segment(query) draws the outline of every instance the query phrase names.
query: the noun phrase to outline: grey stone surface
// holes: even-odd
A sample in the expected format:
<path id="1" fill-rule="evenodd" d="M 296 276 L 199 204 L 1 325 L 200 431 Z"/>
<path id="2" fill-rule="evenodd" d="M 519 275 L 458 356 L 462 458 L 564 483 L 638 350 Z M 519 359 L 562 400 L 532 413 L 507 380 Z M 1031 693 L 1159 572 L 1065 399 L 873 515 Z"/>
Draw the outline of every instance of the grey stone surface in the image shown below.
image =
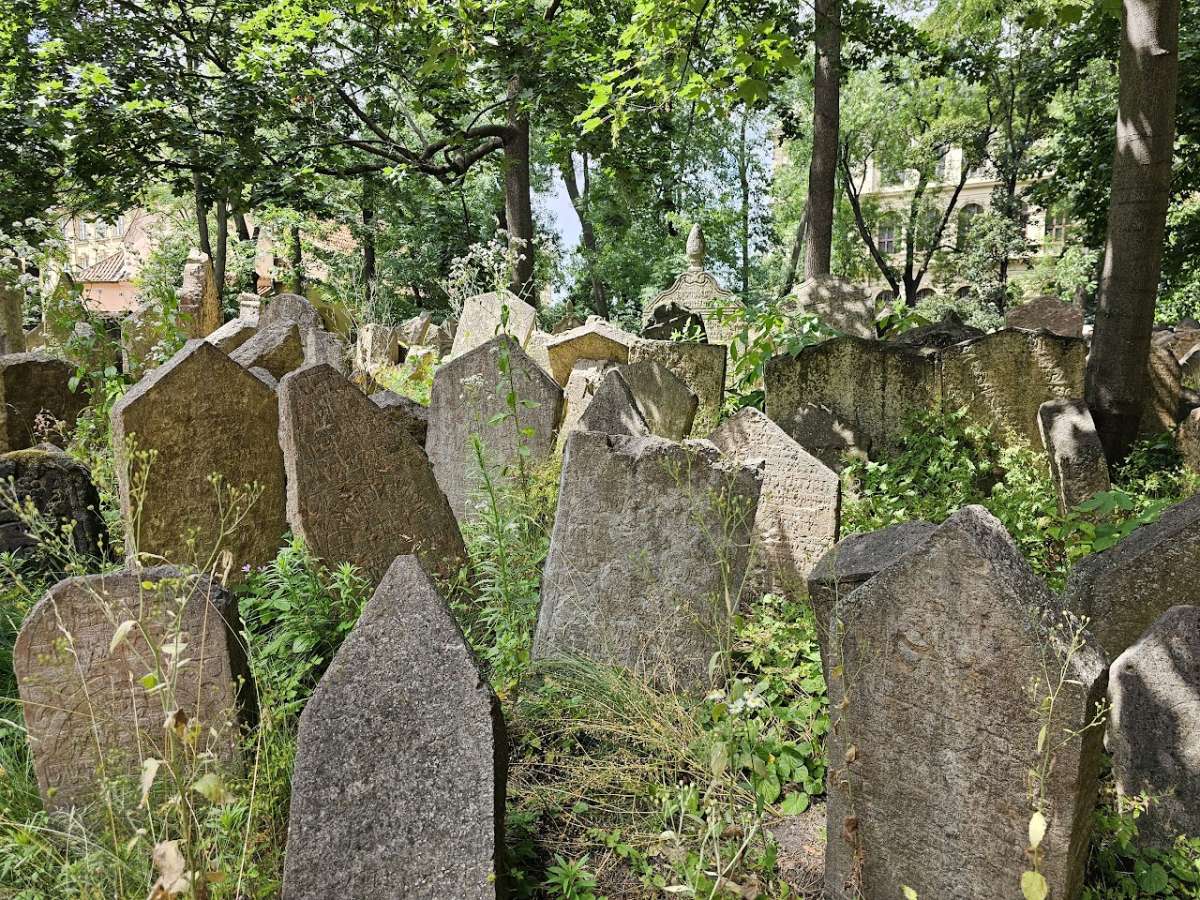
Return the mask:
<path id="1" fill-rule="evenodd" d="M 544 575 L 532 655 L 539 659 L 576 655 L 645 673 L 658 682 L 696 691 L 709 682 L 708 666 L 713 653 L 725 643 L 745 568 L 761 485 L 761 472 L 724 460 L 712 444 L 702 441 L 679 444 L 656 437 L 635 437 L 578 431 L 569 437 L 565 451 L 559 500 Z"/>
<path id="2" fill-rule="evenodd" d="M 185 710 L 189 723 L 199 724 L 199 750 L 227 763 L 234 758 L 240 739 L 237 723 L 252 705 L 244 652 L 239 638 L 236 601 L 213 579 L 184 575 L 177 569 L 158 567 L 139 571 L 71 578 L 57 583 L 25 617 L 13 651 L 13 663 L 39 787 L 46 809 L 57 812 L 97 800 L 102 781 L 120 777 L 136 779 L 143 757 L 168 758 L 163 744 L 165 712 Z M 189 664 L 167 672 L 163 647 L 178 640 L 185 645 Z M 148 674 L 171 686 L 167 693 L 149 691 L 141 680 Z M 114 647 L 113 640 L 123 622 L 136 623 Z"/>
<path id="3" fill-rule="evenodd" d="M 69 435 L 80 412 L 86 404 L 86 394 L 81 390 L 73 393 L 70 388 L 70 380 L 74 374 L 74 367 L 41 351 L 0 356 L 0 453 L 25 449 L 47 439 L 60 440 Z"/>
<path id="4" fill-rule="evenodd" d="M 563 391 L 562 417 L 557 436 L 557 448 L 561 452 L 569 435 L 578 429 L 580 420 L 605 374 L 617 365 L 607 360 L 594 360 L 582 359 L 577 361 Z"/>
<path id="5" fill-rule="evenodd" d="M 1059 511 L 1064 513 L 1098 493 L 1108 491 L 1111 487 L 1107 462 L 1088 407 L 1083 400 L 1055 400 L 1043 403 L 1038 412 L 1038 422 L 1043 444 L 1049 459 L 1051 476 L 1055 487 Z"/>
<path id="6" fill-rule="evenodd" d="M 110 417 L 128 557 L 203 567 L 223 549 L 233 553 L 232 580 L 240 579 L 242 565 L 259 566 L 273 560 L 287 526 L 284 516 L 284 468 L 278 442 L 278 415 L 274 391 L 211 344 L 192 339 L 170 360 L 140 380 L 114 407 Z M 230 490 L 245 494 L 255 484 L 260 493 L 240 523 L 229 534 Z M 223 481 L 219 492 L 210 480 L 215 474 Z M 128 442 L 134 441 L 138 452 L 130 457 Z M 155 454 L 148 460 L 140 451 Z"/>
<path id="7" fill-rule="evenodd" d="M 1189 350 L 1180 361 L 1181 369 L 1181 381 L 1183 386 L 1195 390 L 1200 389 L 1200 345 Z"/>
<path id="8" fill-rule="evenodd" d="M 648 361 L 659 363 L 678 377 L 699 400 L 691 431 L 691 436 L 706 436 L 718 425 L 724 398 L 724 387 L 726 367 L 726 349 L 723 345 L 661 340 L 640 339 L 629 350 L 629 364 L 635 364 Z"/>
<path id="9" fill-rule="evenodd" d="M 262 307 L 262 299 L 257 293 L 243 292 L 238 295 L 238 318 L 257 328 L 259 322 L 259 318 Z"/>
<path id="10" fill-rule="evenodd" d="M 1177 447 L 1183 459 L 1184 465 L 1193 472 L 1200 472 L 1200 408 L 1190 410 L 1188 415 L 1181 423 L 1176 436 Z"/>
<path id="11" fill-rule="evenodd" d="M 1113 773 L 1120 793 L 1129 796 L 1145 795 L 1150 801 L 1149 809 L 1137 819 L 1139 845 L 1168 850 L 1178 835 L 1200 835 L 1200 606 L 1175 606 L 1163 614 L 1138 640 L 1112 663 L 1109 679 L 1110 710 L 1106 743 L 1113 759 Z"/>
<path id="12" fill-rule="evenodd" d="M 182 285 L 179 295 L 179 311 L 188 328 L 191 337 L 203 338 L 219 328 L 222 323 L 220 286 L 216 282 L 213 265 L 208 255 L 194 249 L 187 259 L 183 268 Z"/>
<path id="13" fill-rule="evenodd" d="M 230 320 L 207 336 L 206 340 L 216 346 L 227 354 L 231 354 L 254 336 L 257 330 L 257 322 L 240 317 Z"/>
<path id="14" fill-rule="evenodd" d="M 1074 897 L 1081 888 L 1101 759 L 1101 728 L 1088 728 L 1105 691 L 1105 661 L 1089 642 L 1070 654 L 1050 590 L 1033 573 L 1000 523 L 980 506 L 961 509 L 915 548 L 838 602 L 834 614 L 838 673 L 845 709 L 837 721 L 843 753 L 830 765 L 825 888 L 829 897 L 900 897 L 907 886 L 923 898 L 969 898 L 1020 897 L 1020 877 L 1028 867 L 1028 825 L 1036 804 L 1030 795 L 1029 772 L 1040 767 L 1039 734 L 1045 726 L 1054 761 L 1041 785 L 1041 809 L 1047 821 L 1040 866 L 1052 897 Z M 1062 671 L 1066 675 L 1047 721 L 1040 708 Z"/>
<path id="15" fill-rule="evenodd" d="M 548 346 L 551 336 L 547 333 L 535 328 L 525 346 L 526 352 L 534 362 L 546 372 L 551 373 L 551 367 Z"/>
<path id="16" fill-rule="evenodd" d="M 816 316 L 822 322 L 839 333 L 867 339 L 876 338 L 874 298 L 867 289 L 846 279 L 831 275 L 822 275 L 805 280 L 794 289 L 792 296 L 799 310 Z"/>
<path id="17" fill-rule="evenodd" d="M 545 343 L 552 377 L 564 388 L 576 362 L 582 359 L 603 360 L 619 363 L 627 363 L 630 348 L 637 338 L 597 316 L 590 316 L 584 325 L 549 338 Z"/>
<path id="18" fill-rule="evenodd" d="M 409 900 L 494 900 L 503 896 L 504 808 L 507 754 L 505 730 L 500 707 L 451 613 L 415 556 L 396 557 L 304 709 L 298 736 L 283 887 L 284 900 L 323 900 L 334 897 L 394 897 Z"/>
<path id="19" fill-rule="evenodd" d="M 827 406 L 803 404 L 794 409 L 779 423 L 786 433 L 790 436 L 808 452 L 836 472 L 840 472 L 849 459 L 866 459 L 869 444 L 850 427 L 836 417 Z"/>
<path id="20" fill-rule="evenodd" d="M 284 377 L 279 384 L 279 435 L 287 477 L 287 520 L 294 533 L 303 538 L 314 554 L 329 564 L 353 563 L 372 581 L 380 580 L 396 555 L 415 553 L 429 570 L 444 576 L 454 575 L 467 557 L 458 526 L 423 449 L 393 417 L 360 392 L 348 379 L 327 365 L 305 367 Z"/>
<path id="21" fill-rule="evenodd" d="M 407 320 L 397 327 L 397 335 L 402 345 L 406 347 L 424 346 L 428 345 L 433 337 L 432 314 L 428 311 L 422 310 L 419 314 Z"/>
<path id="22" fill-rule="evenodd" d="M 0 355 L 26 352 L 26 341 L 24 329 L 22 307 L 24 295 L 22 290 L 0 285 Z"/>
<path id="23" fill-rule="evenodd" d="M 1200 494 L 1165 510 L 1157 521 L 1141 527 L 1110 548 L 1081 559 L 1070 572 L 1066 589 L 1066 599 L 1073 612 L 1089 618 L 1091 630 L 1109 659 L 1114 659 L 1142 635 L 1161 614 L 1174 605 L 1200 605 L 1200 584 L 1194 575 L 1200 565 Z"/>
<path id="24" fill-rule="evenodd" d="M 414 400 L 387 390 L 381 390 L 370 395 L 370 400 L 387 413 L 410 434 L 418 445 L 424 449 L 427 436 L 429 412 L 427 408 Z"/>
<path id="25" fill-rule="evenodd" d="M 1082 337 L 1084 315 L 1080 307 L 1066 303 L 1053 296 L 1040 296 L 1018 306 L 1011 308 L 1005 315 L 1006 326 L 1032 330 L 1044 329 L 1052 333 L 1068 337 Z"/>
<path id="26" fill-rule="evenodd" d="M 651 359 L 620 366 L 620 374 L 628 386 L 651 433 L 675 441 L 683 440 L 691 433 L 699 402 L 697 397 L 680 378 L 664 365 Z"/>
<path id="27" fill-rule="evenodd" d="M 771 590 L 803 593 L 803 584 L 813 566 L 837 541 L 840 516 L 840 482 L 838 474 L 807 452 L 759 410 L 746 407 L 724 421 L 710 439 L 726 456 L 740 463 L 754 466 L 758 460 L 764 461 L 762 489 L 754 523 L 750 582 L 758 593 Z"/>
<path id="28" fill-rule="evenodd" d="M 456 358 L 489 342 L 502 331 L 512 336 L 522 348 L 528 343 L 536 325 L 536 309 L 508 291 L 485 293 L 465 300 L 454 334 L 450 357 Z M 507 306 L 507 324 L 501 329 L 502 311 Z"/>
<path id="29" fill-rule="evenodd" d="M 946 311 L 942 319 L 930 324 L 910 329 L 898 335 L 892 342 L 900 345 L 913 347 L 928 353 L 968 340 L 983 336 L 985 332 L 963 322 L 957 313 L 952 309 Z"/>
<path id="30" fill-rule="evenodd" d="M 0 552 L 14 552 L 25 555 L 35 547 L 37 540 L 16 508 L 24 510 L 31 504 L 44 524 L 60 529 L 70 527 L 69 544 L 82 556 L 99 557 L 107 552 L 107 530 L 100 512 L 100 499 L 86 466 L 51 445 L 0 454 Z"/>
<path id="31" fill-rule="evenodd" d="M 294 294 L 280 294 L 268 300 L 259 317 L 259 332 L 284 323 L 293 323 L 298 327 L 303 346 L 303 361 L 305 365 L 328 364 L 344 375 L 348 370 L 347 361 L 348 351 L 344 340 L 338 335 L 327 330 L 320 312 L 307 298 Z"/>
<path id="32" fill-rule="evenodd" d="M 549 375 L 532 361 L 510 336 L 500 335 L 441 366 L 435 374 L 432 387 L 426 448 L 438 480 L 460 523 L 473 517 L 482 483 L 472 438 L 477 435 L 483 445 L 486 467 L 502 486 L 521 464 L 520 446 L 529 448 L 523 464 L 535 467 L 552 458 L 562 403 L 562 391 Z M 517 401 L 515 418 L 506 399 L 511 392 Z M 502 359 L 507 357 L 509 374 L 502 373 Z M 528 436 L 521 433 L 526 429 L 533 429 Z"/>
<path id="33" fill-rule="evenodd" d="M 376 323 L 366 323 L 359 327 L 354 348 L 355 353 L 354 366 L 355 370 L 368 372 L 382 367 L 396 365 L 402 360 L 401 327 L 388 326 Z"/>
<path id="34" fill-rule="evenodd" d="M 298 325 L 293 322 L 279 322 L 260 328 L 255 335 L 230 354 L 230 358 L 247 369 L 261 368 L 268 372 L 277 380 L 305 364 L 305 357 L 302 337 Z"/>
<path id="35" fill-rule="evenodd" d="M 579 430 L 636 436 L 646 436 L 651 433 L 631 391 L 619 369 L 611 369 L 603 376 L 578 424 Z"/>
<path id="36" fill-rule="evenodd" d="M 1148 361 L 1148 376 L 1146 400 L 1139 432 L 1144 436 L 1173 432 L 1179 423 L 1183 372 L 1180 364 L 1168 345 L 1152 344 Z"/>

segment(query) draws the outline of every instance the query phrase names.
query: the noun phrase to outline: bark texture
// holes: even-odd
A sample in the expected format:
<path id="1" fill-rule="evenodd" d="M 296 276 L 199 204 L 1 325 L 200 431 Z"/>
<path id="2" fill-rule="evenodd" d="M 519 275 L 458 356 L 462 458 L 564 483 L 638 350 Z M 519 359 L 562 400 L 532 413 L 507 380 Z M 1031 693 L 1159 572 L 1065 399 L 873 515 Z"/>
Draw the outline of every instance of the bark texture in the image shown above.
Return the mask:
<path id="1" fill-rule="evenodd" d="M 840 100 L 841 0 L 816 0 L 814 7 L 815 19 L 815 39 L 813 143 L 809 174 L 808 193 L 809 230 L 806 251 L 806 277 L 831 273 L 832 236 L 840 125 Z"/>

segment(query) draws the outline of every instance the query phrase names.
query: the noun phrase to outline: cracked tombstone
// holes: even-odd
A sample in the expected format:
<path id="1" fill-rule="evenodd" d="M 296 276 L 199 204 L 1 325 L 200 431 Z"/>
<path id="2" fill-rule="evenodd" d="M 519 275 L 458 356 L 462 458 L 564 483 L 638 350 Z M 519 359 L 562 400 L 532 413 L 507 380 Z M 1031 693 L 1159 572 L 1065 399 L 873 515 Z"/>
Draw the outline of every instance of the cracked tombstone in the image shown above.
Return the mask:
<path id="1" fill-rule="evenodd" d="M 526 471 L 552 459 L 562 403 L 562 389 L 507 335 L 501 335 L 438 368 L 433 380 L 426 447 L 437 479 L 460 523 L 476 516 L 479 494 L 484 485 L 474 439 L 478 438 L 488 477 L 502 489 Z"/>
<path id="2" fill-rule="evenodd" d="M 324 900 L 331 897 L 391 896 L 411 900 L 495 900 L 503 895 L 504 811 L 507 753 L 502 711 L 448 607 L 415 556 L 397 556 L 302 712 L 298 738 L 283 885 L 284 900 Z"/>
<path id="3" fill-rule="evenodd" d="M 1111 487 L 1106 458 L 1091 415 L 1086 403 L 1081 400 L 1056 400 L 1043 403 L 1038 412 L 1038 425 L 1049 460 L 1051 474 L 1057 497 L 1059 512 L 1063 514 L 1099 493 L 1108 491 Z"/>
<path id="4" fill-rule="evenodd" d="M 79 414 L 87 404 L 87 396 L 82 390 L 72 391 L 70 385 L 75 369 L 68 362 L 37 352 L 0 355 L 0 453 L 29 448 L 46 439 L 61 439 L 69 434 Z"/>
<path id="5" fill-rule="evenodd" d="M 690 432 L 691 436 L 707 436 L 719 423 L 721 410 L 724 400 L 724 387 L 726 367 L 726 350 L 725 345 L 643 339 L 634 342 L 629 351 L 629 363 L 655 362 L 663 366 L 678 378 L 697 399 L 698 403 Z"/>
<path id="6" fill-rule="evenodd" d="M 1089 619 L 1090 629 L 1110 660 L 1114 659 L 1128 648 L 1170 607 L 1181 604 L 1200 605 L 1200 585 L 1193 576 L 1200 564 L 1200 498 L 1200 493 L 1165 510 L 1158 520 L 1140 527 L 1108 549 L 1089 555 L 1075 564 L 1068 578 L 1065 594 L 1070 610 Z"/>
<path id="7" fill-rule="evenodd" d="M 1038 846 L 1041 871 L 1052 897 L 1075 897 L 1081 889 L 1101 759 L 1102 730 L 1096 723 L 1105 685 L 1105 660 L 1083 632 L 1056 608 L 1055 598 L 1027 564 L 1001 524 L 982 507 L 968 506 L 951 517 L 922 543 L 838 602 L 834 615 L 845 701 L 837 724 L 844 753 L 830 764 L 825 888 L 828 897 L 900 897 L 907 886 L 921 898 L 1018 896 L 1029 861 L 1030 821 L 1036 807 L 1048 826 Z M 1042 711 L 1053 691 L 1050 715 Z M 1030 783 L 1030 772 L 1046 773 Z"/>
<path id="8" fill-rule="evenodd" d="M 358 390 L 349 379 L 327 365 L 317 365 L 288 374 L 278 384 L 280 436 L 287 479 L 287 520 L 316 556 L 333 566 L 345 562 L 355 565 L 371 580 L 377 582 L 397 555 L 415 553 L 429 570 L 449 578 L 467 559 L 460 531 L 426 456 L 407 429 Z"/>
<path id="9" fill-rule="evenodd" d="M 131 561 L 144 559 L 209 568 L 225 549 L 232 554 L 231 579 L 240 580 L 242 568 L 264 565 L 273 559 L 286 529 L 284 467 L 278 439 L 278 415 L 274 390 L 209 343 L 193 339 L 169 360 L 134 385 L 112 409 L 111 423 L 122 513 L 127 535 L 127 555 Z"/>
<path id="10" fill-rule="evenodd" d="M 137 776 L 143 758 L 170 759 L 171 750 L 162 744 L 164 711 L 180 710 L 185 721 L 199 728 L 199 750 L 226 764 L 235 759 L 240 740 L 239 725 L 253 715 L 253 694 L 240 637 L 236 600 L 212 578 L 184 574 L 172 567 L 154 567 L 138 571 L 70 578 L 54 585 L 26 616 L 14 647 L 13 663 L 41 796 L 48 811 L 66 811 L 98 799 L 104 781 Z M 185 646 L 189 663 L 174 668 L 169 663 Z"/>
<path id="11" fill-rule="evenodd" d="M 47 445 L 0 455 L 0 551 L 32 556 L 39 542 L 36 525 L 32 532 L 26 515 L 31 507 L 41 525 L 52 526 L 74 553 L 98 559 L 107 555 L 108 542 L 107 529 L 100 512 L 100 498 L 87 467 L 55 447 Z"/>
<path id="12" fill-rule="evenodd" d="M 746 568 L 753 521 L 759 498 L 762 473 L 724 459 L 708 441 L 671 442 L 654 436 L 638 437 L 578 431 L 569 437 L 565 451 L 559 501 L 545 568 L 533 653 L 535 660 L 580 655 L 600 664 L 621 666 L 647 675 L 658 683 L 700 692 L 710 681 L 710 661 L 728 643 L 731 621 Z"/>
<path id="13" fill-rule="evenodd" d="M 508 333 L 522 349 L 529 341 L 536 325 L 536 310 L 508 290 L 486 293 L 469 298 L 465 301 L 453 335 L 450 357 L 456 358 L 489 342 L 501 333 Z"/>
<path id="14" fill-rule="evenodd" d="M 1171 849 L 1178 835 L 1200 835 L 1200 606 L 1175 606 L 1168 610 L 1137 641 L 1114 661 L 1110 670 L 1109 699 L 1111 706 L 1106 743 L 1113 759 L 1113 772 L 1120 795 L 1129 797 L 1144 795 L 1150 800 L 1148 809 L 1138 817 L 1138 845 L 1163 850 Z"/>
<path id="15" fill-rule="evenodd" d="M 840 480 L 837 474 L 805 450 L 759 410 L 746 407 L 728 419 L 713 433 L 711 440 L 723 454 L 740 463 L 752 466 L 756 460 L 764 461 L 762 490 L 754 523 L 750 580 L 756 592 L 781 591 L 790 592 L 802 586 L 813 566 L 837 541 L 840 512 Z"/>

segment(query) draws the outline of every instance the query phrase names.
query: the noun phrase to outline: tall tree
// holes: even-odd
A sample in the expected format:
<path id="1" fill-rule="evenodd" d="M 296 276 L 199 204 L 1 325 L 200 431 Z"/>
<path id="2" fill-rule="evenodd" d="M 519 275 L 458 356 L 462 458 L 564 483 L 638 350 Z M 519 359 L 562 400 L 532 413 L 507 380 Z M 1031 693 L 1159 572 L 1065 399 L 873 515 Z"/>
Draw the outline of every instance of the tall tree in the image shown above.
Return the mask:
<path id="1" fill-rule="evenodd" d="M 1175 116 L 1179 60 L 1179 0 L 1123 0 L 1120 61 L 1120 87 L 1107 236 L 1092 345 L 1086 375 L 1086 396 L 1109 460 L 1123 459 L 1135 440 L 1145 404 L 1148 358 L 1161 266 L 1175 137 Z"/>
<path id="2" fill-rule="evenodd" d="M 831 267 L 833 228 L 839 148 L 841 59 L 841 0 L 814 0 L 813 132 L 808 186 L 806 259 L 805 272 L 807 277 L 829 274 Z"/>

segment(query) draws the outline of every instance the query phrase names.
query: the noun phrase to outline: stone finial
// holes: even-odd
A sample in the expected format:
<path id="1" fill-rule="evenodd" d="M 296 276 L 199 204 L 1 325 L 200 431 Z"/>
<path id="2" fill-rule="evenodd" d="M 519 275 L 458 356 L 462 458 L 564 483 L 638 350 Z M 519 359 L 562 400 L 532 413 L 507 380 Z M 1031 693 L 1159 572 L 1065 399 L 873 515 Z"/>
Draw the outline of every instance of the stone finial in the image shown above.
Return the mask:
<path id="1" fill-rule="evenodd" d="M 706 245 L 700 224 L 696 223 L 692 227 L 686 243 L 686 251 L 690 271 L 704 271 L 704 265 L 706 253 Z"/>

